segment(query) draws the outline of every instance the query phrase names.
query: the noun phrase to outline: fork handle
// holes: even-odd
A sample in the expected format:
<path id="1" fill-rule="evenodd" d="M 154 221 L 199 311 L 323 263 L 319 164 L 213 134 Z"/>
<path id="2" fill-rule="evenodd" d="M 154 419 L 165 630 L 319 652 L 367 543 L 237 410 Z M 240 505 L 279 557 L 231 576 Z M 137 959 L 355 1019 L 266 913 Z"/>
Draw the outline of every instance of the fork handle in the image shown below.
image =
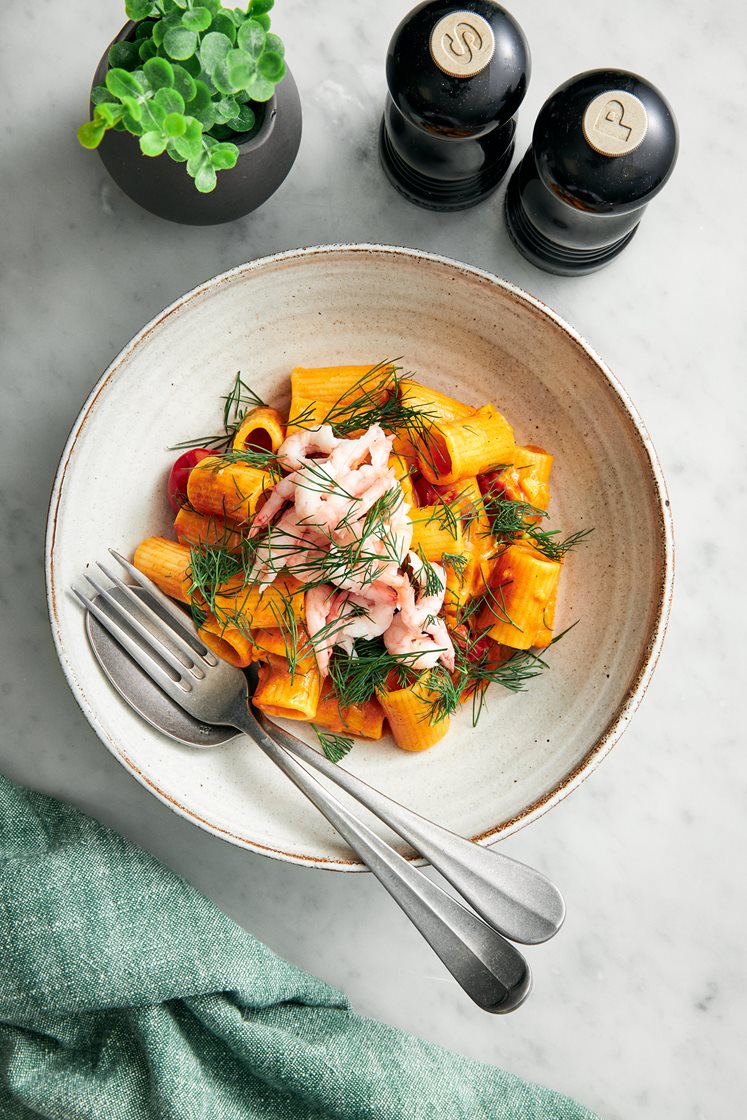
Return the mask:
<path id="1" fill-rule="evenodd" d="M 234 721 L 294 783 L 320 811 L 368 867 L 421 933 L 454 978 L 479 1007 L 491 1013 L 506 1013 L 518 1007 L 528 995 L 531 987 L 531 975 L 528 964 L 516 948 L 473 913 L 449 895 L 408 862 L 359 820 L 298 763 L 287 755 L 256 723 L 248 712 L 245 718 L 242 712 Z"/>
<path id="2" fill-rule="evenodd" d="M 494 850 L 480 846 L 424 818 L 389 798 L 340 766 L 332 763 L 297 737 L 268 720 L 261 714 L 255 717 L 250 711 L 250 716 L 262 724 L 281 745 L 338 785 L 408 842 L 439 871 L 486 922 L 514 941 L 526 944 L 538 944 L 553 936 L 561 927 L 565 914 L 563 897 L 554 884 L 541 873 Z"/>

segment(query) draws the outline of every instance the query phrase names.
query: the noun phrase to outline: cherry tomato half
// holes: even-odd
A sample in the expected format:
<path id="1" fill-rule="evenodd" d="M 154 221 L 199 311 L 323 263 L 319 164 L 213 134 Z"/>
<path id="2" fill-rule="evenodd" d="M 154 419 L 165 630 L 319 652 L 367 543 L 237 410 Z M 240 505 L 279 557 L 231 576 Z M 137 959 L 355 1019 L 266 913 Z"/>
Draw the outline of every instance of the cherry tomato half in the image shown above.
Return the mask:
<path id="1" fill-rule="evenodd" d="M 167 486 L 167 493 L 169 502 L 174 511 L 178 512 L 187 501 L 187 481 L 192 469 L 203 459 L 214 454 L 210 450 L 200 448 L 187 450 L 174 463 L 169 474 Z"/>

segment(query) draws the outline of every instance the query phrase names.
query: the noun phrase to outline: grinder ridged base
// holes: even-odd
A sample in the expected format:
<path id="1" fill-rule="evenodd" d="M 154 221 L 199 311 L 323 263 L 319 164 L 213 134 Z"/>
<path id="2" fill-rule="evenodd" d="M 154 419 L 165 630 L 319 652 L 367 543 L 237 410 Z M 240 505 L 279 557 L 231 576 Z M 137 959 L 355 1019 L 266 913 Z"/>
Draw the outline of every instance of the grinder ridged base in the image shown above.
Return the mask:
<path id="1" fill-rule="evenodd" d="M 385 124 L 382 119 L 379 141 L 379 153 L 383 168 L 390 182 L 409 201 L 422 207 L 437 211 L 456 211 L 476 205 L 495 191 L 504 177 L 512 160 L 514 149 L 513 135 L 515 127 L 511 130 L 510 142 L 499 158 L 476 174 L 459 180 L 449 180 L 437 179 L 418 172 L 402 160 L 391 143 Z"/>
<path id="2" fill-rule="evenodd" d="M 536 267 L 553 274 L 565 276 L 575 276 L 589 274 L 606 266 L 626 247 L 638 229 L 638 224 L 617 241 L 604 247 L 587 250 L 564 247 L 547 239 L 529 220 L 521 199 L 519 177 L 519 167 L 509 182 L 505 198 L 505 221 L 511 240 L 519 252 Z"/>

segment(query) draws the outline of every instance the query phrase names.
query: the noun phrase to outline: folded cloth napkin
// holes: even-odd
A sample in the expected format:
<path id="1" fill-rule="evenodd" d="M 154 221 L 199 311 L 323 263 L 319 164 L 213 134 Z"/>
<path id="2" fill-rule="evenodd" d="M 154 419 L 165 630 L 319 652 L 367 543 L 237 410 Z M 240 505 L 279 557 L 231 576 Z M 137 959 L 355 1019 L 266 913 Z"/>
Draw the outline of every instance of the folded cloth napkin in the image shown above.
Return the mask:
<path id="1" fill-rule="evenodd" d="M 0 776 L 0 1116 L 5 1120 L 278 1120 L 413 1120 L 417 1118 L 529 1120 L 594 1120 L 591 1112 L 562 1096 L 353 1014 L 344 995 L 281 959 L 228 918 L 185 881 L 142 850 L 71 807 L 17 787 Z"/>

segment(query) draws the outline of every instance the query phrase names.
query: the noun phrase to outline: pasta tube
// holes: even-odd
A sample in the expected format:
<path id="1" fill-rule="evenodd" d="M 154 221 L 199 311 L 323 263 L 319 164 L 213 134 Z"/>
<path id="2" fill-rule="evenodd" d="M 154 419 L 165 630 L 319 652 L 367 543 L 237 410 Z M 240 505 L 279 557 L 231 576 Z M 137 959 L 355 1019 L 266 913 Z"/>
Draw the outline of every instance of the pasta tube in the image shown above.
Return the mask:
<path id="1" fill-rule="evenodd" d="M 394 370 L 393 366 L 365 365 L 363 366 L 342 366 L 307 368 L 298 366 L 291 373 L 292 395 L 310 400 L 344 404 L 368 393 L 372 394 L 371 400 L 379 401 L 384 399 L 388 387 L 394 380 Z"/>
<path id="2" fill-rule="evenodd" d="M 268 452 L 276 452 L 285 438 L 285 424 L 280 413 L 274 409 L 266 407 L 258 407 L 250 411 L 245 417 L 235 435 L 232 444 L 233 451 L 243 451 L 250 449 Z"/>
<path id="3" fill-rule="evenodd" d="M 403 688 L 381 689 L 378 698 L 389 724 L 392 735 L 397 745 L 402 749 L 413 752 L 425 750 L 441 740 L 448 732 L 450 718 L 447 716 L 435 723 L 430 723 L 430 703 L 436 699 L 435 693 L 427 688 L 427 673 L 412 685 Z"/>
<path id="4" fill-rule="evenodd" d="M 486 601 L 478 620 L 479 628 L 487 630 L 490 639 L 515 649 L 528 649 L 532 647 L 546 647 L 551 642 L 561 562 L 546 558 L 529 545 L 519 542 L 509 546 L 497 559 L 491 579 Z"/>
<path id="5" fill-rule="evenodd" d="M 203 514 L 223 516 L 240 523 L 247 523 L 255 511 L 259 497 L 275 483 L 270 473 L 239 463 L 227 463 L 219 457 L 211 456 L 201 461 L 189 474 L 187 485 L 188 499 L 193 508 Z"/>
<path id="6" fill-rule="evenodd" d="M 289 417 L 286 429 L 287 436 L 304 429 L 312 428 L 322 423 L 328 409 L 324 402 L 309 398 L 303 397 L 294 393 L 289 410 Z"/>
<path id="7" fill-rule="evenodd" d="M 243 537 L 232 524 L 217 516 L 206 516 L 184 506 L 178 513 L 174 522 L 174 529 L 180 543 L 194 547 L 214 546 L 232 552 L 241 550 Z"/>
<path id="8" fill-rule="evenodd" d="M 464 551 L 463 533 L 460 521 L 456 518 L 452 521 L 443 516 L 441 508 L 437 506 L 425 506 L 411 510 L 411 518 L 413 527 L 412 550 L 424 556 L 426 560 L 441 564 L 443 553 L 462 555 Z"/>
<path id="9" fill-rule="evenodd" d="M 271 655 L 283 657 L 290 661 L 289 648 L 294 643 L 296 652 L 295 664 L 305 669 L 312 665 L 316 665 L 316 660 L 305 629 L 298 627 L 296 633 L 293 637 L 283 628 L 275 626 L 271 628 L 263 628 L 252 631 L 252 638 L 254 645 L 254 661 L 267 660 Z"/>
<path id="10" fill-rule="evenodd" d="M 533 445 L 516 447 L 513 460 L 513 464 L 517 471 L 520 487 L 526 500 L 532 505 L 541 510 L 547 510 L 550 496 L 549 482 L 553 461 L 553 456 L 540 447 Z"/>
<path id="11" fill-rule="evenodd" d="M 360 705 L 342 707 L 332 685 L 328 678 L 324 683 L 321 695 L 314 719 L 314 724 L 325 730 L 340 734 L 348 734 L 374 740 L 382 738 L 384 731 L 384 712 L 379 702 L 373 698 Z"/>
<path id="12" fill-rule="evenodd" d="M 418 464 L 423 475 L 429 482 L 443 486 L 483 473 L 495 464 L 510 462 L 513 456 L 515 444 L 511 427 L 503 416 L 491 405 L 486 405 L 463 419 L 443 423 L 423 436 L 417 443 Z"/>
<path id="13" fill-rule="evenodd" d="M 304 594 L 299 583 L 293 577 L 281 575 L 263 591 L 258 584 L 243 584 L 230 581 L 218 589 L 214 596 L 214 613 L 221 624 L 228 622 L 247 632 L 253 629 L 278 628 L 287 617 L 289 611 L 297 623 L 304 623 Z"/>
<path id="14" fill-rule="evenodd" d="M 258 684 L 251 702 L 269 716 L 313 721 L 316 713 L 321 689 L 321 678 L 315 663 L 302 670 L 299 665 L 292 674 L 288 661 L 271 653 L 267 661 L 260 666 Z"/>
<path id="15" fill-rule="evenodd" d="M 191 602 L 190 591 L 192 580 L 188 574 L 192 551 L 184 545 L 161 537 L 151 537 L 140 543 L 135 551 L 133 563 L 135 567 L 155 583 L 158 588 L 170 597 L 186 604 Z"/>
<path id="16" fill-rule="evenodd" d="M 237 667 L 244 668 L 251 664 L 253 657 L 253 644 L 251 639 L 238 628 L 229 624 L 222 624 L 212 615 L 208 614 L 198 632 L 201 639 L 208 648 L 220 658 Z"/>
<path id="17" fill-rule="evenodd" d="M 399 386 L 401 403 L 415 412 L 421 417 L 420 421 L 410 429 L 402 428 L 395 433 L 393 450 L 414 463 L 417 458 L 417 437 L 422 434 L 426 436 L 432 426 L 442 422 L 462 419 L 468 416 L 474 411 L 471 407 L 441 393 L 409 380 L 401 380 Z"/>

